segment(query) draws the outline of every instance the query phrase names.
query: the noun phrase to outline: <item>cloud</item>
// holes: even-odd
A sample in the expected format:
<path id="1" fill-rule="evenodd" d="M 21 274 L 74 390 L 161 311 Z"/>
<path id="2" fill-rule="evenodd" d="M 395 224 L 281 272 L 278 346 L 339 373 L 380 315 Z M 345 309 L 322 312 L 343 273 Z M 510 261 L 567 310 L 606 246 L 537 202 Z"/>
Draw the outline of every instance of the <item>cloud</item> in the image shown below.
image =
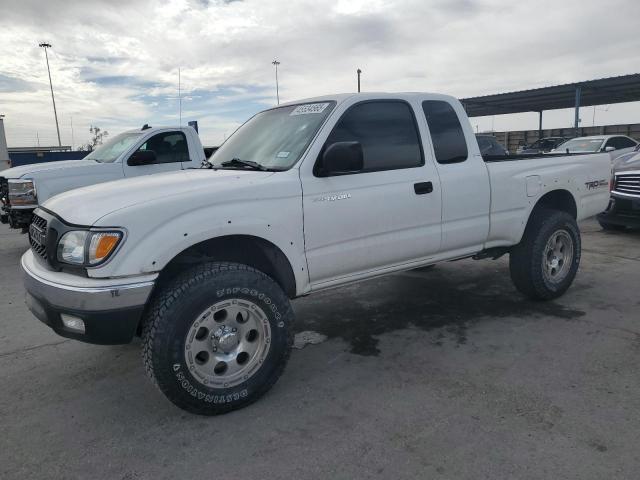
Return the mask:
<path id="1" fill-rule="evenodd" d="M 218 0 L 87 0 L 82 2 L 23 0 L 1 10 L 0 27 L 0 102 L 10 145 L 33 145 L 35 134 L 53 143 L 55 136 L 44 56 L 37 44 L 42 41 L 51 42 L 50 63 L 64 143 L 71 143 L 71 117 L 74 123 L 76 144 L 87 139 L 89 125 L 96 124 L 113 132 L 146 124 L 177 124 L 178 68 L 182 69 L 183 119 L 198 118 L 205 143 L 216 144 L 258 109 L 275 104 L 273 58 L 280 60 L 280 98 L 286 100 L 355 90 L 355 69 L 362 68 L 363 89 L 371 91 L 436 91 L 464 97 L 630 73 L 640 64 L 640 40 L 635 32 L 640 3 L 632 0 L 613 0 L 606 4 L 578 1 L 499 2 L 495 0 L 336 0 L 327 2 L 267 0 L 224 1 Z M 536 119 L 525 114 L 497 119 L 495 128 L 535 128 Z M 612 123 L 632 117 L 630 107 L 614 106 L 597 117 Z M 544 122 L 568 123 L 572 115 L 561 112 L 548 112 Z M 487 119 L 473 119 L 482 129 L 489 125 Z"/>
<path id="2" fill-rule="evenodd" d="M 11 76 L 0 74 L 0 92 L 23 93 L 21 92 L 34 91 L 37 86 L 32 82 L 27 81 L 20 78 L 11 77 Z"/>

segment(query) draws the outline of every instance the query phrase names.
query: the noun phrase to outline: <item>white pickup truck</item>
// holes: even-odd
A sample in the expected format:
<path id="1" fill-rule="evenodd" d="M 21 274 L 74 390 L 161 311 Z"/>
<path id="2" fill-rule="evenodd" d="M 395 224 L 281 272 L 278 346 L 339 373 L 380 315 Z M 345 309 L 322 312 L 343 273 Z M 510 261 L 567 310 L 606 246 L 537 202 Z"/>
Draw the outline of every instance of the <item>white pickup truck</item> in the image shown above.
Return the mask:
<path id="1" fill-rule="evenodd" d="M 247 121 L 216 152 L 207 168 L 129 179 L 78 189 L 52 198 L 35 211 L 30 237 L 32 248 L 22 258 L 28 304 L 34 315 L 62 336 L 99 344 L 127 343 L 138 333 L 142 336 L 144 365 L 156 385 L 173 403 L 190 412 L 212 415 L 245 406 L 263 395 L 281 375 L 291 351 L 293 314 L 289 299 L 390 273 L 462 258 L 495 258 L 509 252 L 511 277 L 518 290 L 532 299 L 552 299 L 564 293 L 574 279 L 580 261 L 581 243 L 577 221 L 604 211 L 609 198 L 610 160 L 608 154 L 483 158 L 462 105 L 450 96 L 409 92 L 405 94 L 345 94 L 305 100 L 265 110 Z"/>
<path id="2" fill-rule="evenodd" d="M 42 163 L 10 168 L 0 172 L 0 221 L 26 233 L 35 208 L 54 195 L 80 187 L 124 178 L 178 170 L 200 166 L 206 156 L 196 131 L 190 127 L 169 127 L 153 128 L 146 126 L 139 130 L 126 131 L 110 139 L 81 160 L 72 160 Z"/>

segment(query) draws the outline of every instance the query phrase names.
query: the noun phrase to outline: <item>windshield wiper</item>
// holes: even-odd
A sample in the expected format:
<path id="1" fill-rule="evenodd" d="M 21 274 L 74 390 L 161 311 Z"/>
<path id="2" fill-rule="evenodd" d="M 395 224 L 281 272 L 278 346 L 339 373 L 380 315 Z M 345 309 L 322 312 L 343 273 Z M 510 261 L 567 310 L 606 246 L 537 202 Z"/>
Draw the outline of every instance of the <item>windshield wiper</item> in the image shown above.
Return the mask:
<path id="1" fill-rule="evenodd" d="M 227 161 L 222 162 L 219 166 L 226 167 L 248 167 L 254 170 L 265 171 L 269 171 L 269 169 L 259 163 L 253 161 L 240 159 L 238 158 L 234 158 Z"/>

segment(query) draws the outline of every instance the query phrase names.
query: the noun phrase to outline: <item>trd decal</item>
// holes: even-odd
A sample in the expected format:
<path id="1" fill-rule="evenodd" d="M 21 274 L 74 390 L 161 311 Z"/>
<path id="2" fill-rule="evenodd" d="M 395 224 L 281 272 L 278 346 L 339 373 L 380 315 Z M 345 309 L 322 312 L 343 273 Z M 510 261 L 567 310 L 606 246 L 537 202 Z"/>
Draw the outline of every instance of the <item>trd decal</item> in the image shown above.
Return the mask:
<path id="1" fill-rule="evenodd" d="M 608 187 L 610 183 L 606 180 L 602 179 L 603 180 L 600 180 L 585 182 L 585 185 L 589 191 L 590 190 L 595 189 L 603 187 Z"/>

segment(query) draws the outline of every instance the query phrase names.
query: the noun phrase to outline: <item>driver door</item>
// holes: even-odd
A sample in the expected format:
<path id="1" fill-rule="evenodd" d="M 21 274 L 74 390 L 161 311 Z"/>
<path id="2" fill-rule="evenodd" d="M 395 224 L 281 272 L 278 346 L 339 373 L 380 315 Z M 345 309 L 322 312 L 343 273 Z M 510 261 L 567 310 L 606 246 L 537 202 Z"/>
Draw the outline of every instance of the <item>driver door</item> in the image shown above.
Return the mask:
<path id="1" fill-rule="evenodd" d="M 346 110 L 331 131 L 322 151 L 335 142 L 358 142 L 362 145 L 364 168 L 359 172 L 321 176 L 315 170 L 306 172 L 302 179 L 303 195 L 305 247 L 312 290 L 378 270 L 427 258 L 436 254 L 440 248 L 441 226 L 441 193 L 437 173 L 432 162 L 425 160 L 416 117 L 410 104 L 399 100 L 361 101 Z"/>

